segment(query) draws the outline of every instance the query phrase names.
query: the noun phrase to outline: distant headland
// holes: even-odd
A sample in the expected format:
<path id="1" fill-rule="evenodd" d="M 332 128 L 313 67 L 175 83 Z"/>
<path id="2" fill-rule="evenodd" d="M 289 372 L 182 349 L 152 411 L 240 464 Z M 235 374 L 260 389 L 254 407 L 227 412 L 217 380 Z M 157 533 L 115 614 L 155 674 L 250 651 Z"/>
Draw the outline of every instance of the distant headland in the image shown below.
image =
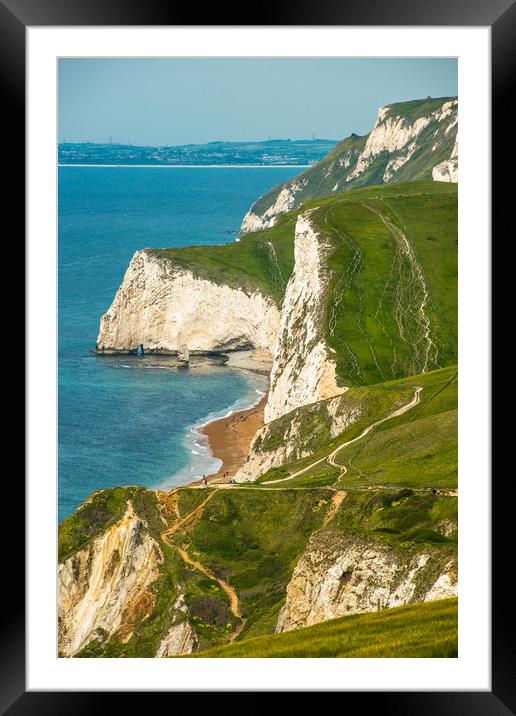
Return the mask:
<path id="1" fill-rule="evenodd" d="M 313 138 L 297 140 L 283 139 L 249 142 L 216 141 L 205 144 L 192 144 L 177 146 L 138 146 L 129 144 L 107 143 L 71 143 L 63 141 L 58 146 L 58 164 L 72 165 L 175 166 L 306 166 L 316 163 L 330 152 L 337 143 L 337 140 Z"/>

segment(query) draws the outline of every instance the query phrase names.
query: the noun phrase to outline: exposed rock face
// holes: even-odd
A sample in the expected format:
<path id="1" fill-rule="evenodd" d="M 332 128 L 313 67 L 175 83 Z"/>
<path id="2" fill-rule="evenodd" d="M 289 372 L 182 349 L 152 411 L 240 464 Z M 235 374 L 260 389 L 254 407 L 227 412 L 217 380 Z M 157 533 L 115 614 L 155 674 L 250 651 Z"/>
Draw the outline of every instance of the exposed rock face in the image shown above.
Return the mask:
<path id="1" fill-rule="evenodd" d="M 439 181 L 457 183 L 458 181 L 458 139 L 456 139 L 450 160 L 441 162 L 440 164 L 436 165 L 432 171 L 432 177 L 434 181 Z"/>
<path id="2" fill-rule="evenodd" d="M 257 290 L 248 294 L 242 289 L 217 284 L 197 277 L 190 271 L 180 268 L 167 259 L 144 250 L 134 254 L 121 285 L 110 308 L 101 318 L 97 350 L 108 353 L 133 351 L 142 343 L 146 352 L 176 353 L 182 345 L 187 345 L 190 352 L 203 352 L 256 348 L 270 348 L 275 345 L 279 324 L 279 312 L 273 300 Z"/>
<path id="3" fill-rule="evenodd" d="M 192 653 L 196 645 L 195 633 L 189 622 L 184 619 L 188 611 L 182 592 L 176 600 L 173 606 L 177 616 L 176 621 L 163 638 L 158 647 L 155 656 L 159 658 Z"/>
<path id="4" fill-rule="evenodd" d="M 195 636 L 192 628 L 186 620 L 177 624 L 173 625 L 160 644 L 156 653 L 156 657 L 159 658 L 192 653 L 195 645 Z"/>
<path id="5" fill-rule="evenodd" d="M 344 140 L 325 158 L 299 176 L 272 189 L 255 202 L 244 219 L 241 228 L 243 232 L 257 231 L 272 226 L 279 215 L 298 208 L 305 201 L 364 185 L 432 178 L 437 181 L 457 182 L 458 147 L 456 141 L 458 113 L 458 98 L 444 98 L 440 100 L 427 100 L 389 105 L 379 109 L 376 122 L 371 132 L 363 138 L 353 135 Z"/>
<path id="6" fill-rule="evenodd" d="M 325 291 L 328 279 L 325 257 L 329 249 L 312 225 L 308 212 L 299 216 L 296 223 L 294 252 L 295 260 L 294 271 L 288 283 L 281 311 L 279 333 L 271 376 L 271 385 L 265 412 L 265 422 L 269 422 L 299 406 L 334 396 L 347 390 L 337 386 L 335 366 L 325 342 L 323 326 Z"/>
<path id="7" fill-rule="evenodd" d="M 123 641 L 127 641 L 131 636 L 134 623 L 151 613 L 154 603 L 154 597 L 148 588 L 159 576 L 159 564 L 164 560 L 158 543 L 148 534 L 146 523 L 134 513 L 132 502 L 128 501 L 124 517 L 85 547 L 59 565 L 58 582 L 59 649 L 66 656 L 72 656 L 94 639 L 104 640 L 115 634 Z"/>
<path id="8" fill-rule="evenodd" d="M 391 180 L 399 169 L 410 159 L 418 147 L 418 136 L 431 124 L 447 121 L 449 127 L 456 125 L 457 109 L 458 100 L 452 100 L 443 104 L 439 110 L 418 118 L 412 122 L 403 117 L 391 112 L 389 106 L 380 108 L 375 126 L 369 136 L 364 149 L 359 157 L 355 167 L 347 176 L 346 181 L 349 182 L 362 174 L 378 156 L 385 152 L 394 155 L 388 162 L 383 175 L 383 181 L 387 182 Z"/>
<path id="9" fill-rule="evenodd" d="M 438 558 L 426 550 L 405 559 L 401 553 L 384 544 L 365 541 L 334 531 L 314 533 L 305 552 L 299 560 L 287 589 L 286 602 L 279 615 L 276 632 L 289 631 L 341 616 L 405 605 L 409 603 L 442 598 L 457 595 L 456 570 L 452 562 L 439 566 Z M 435 582 L 436 569 L 439 576 Z"/>
<path id="10" fill-rule="evenodd" d="M 289 185 L 282 188 L 273 204 L 260 216 L 254 213 L 252 209 L 246 214 L 242 222 L 241 231 L 245 233 L 261 230 L 271 227 L 274 223 L 278 215 L 289 212 L 295 205 L 295 197 L 306 185 L 306 179 L 300 179 L 292 181 Z"/>

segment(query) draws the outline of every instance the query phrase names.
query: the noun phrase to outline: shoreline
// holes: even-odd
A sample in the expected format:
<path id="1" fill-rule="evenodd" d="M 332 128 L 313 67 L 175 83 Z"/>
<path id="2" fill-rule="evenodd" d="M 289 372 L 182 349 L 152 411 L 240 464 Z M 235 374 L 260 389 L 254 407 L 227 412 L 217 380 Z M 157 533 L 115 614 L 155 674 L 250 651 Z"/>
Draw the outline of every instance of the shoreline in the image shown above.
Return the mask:
<path id="1" fill-rule="evenodd" d="M 244 463 L 249 451 L 250 444 L 256 433 L 263 425 L 264 408 L 268 398 L 269 386 L 257 402 L 248 407 L 208 421 L 198 427 L 198 433 L 207 440 L 207 446 L 215 460 L 222 461 L 219 469 L 214 473 L 206 475 L 207 482 L 228 482 L 236 473 Z M 272 366 L 272 356 L 267 350 L 253 350 L 251 351 L 237 351 L 228 353 L 225 367 L 256 373 L 269 377 Z M 185 487 L 197 487 L 205 485 L 202 478 L 186 483 Z"/>
<path id="2" fill-rule="evenodd" d="M 207 440 L 213 458 L 220 460 L 222 464 L 217 472 L 206 476 L 207 482 L 227 483 L 237 472 L 243 464 L 248 454 L 250 445 L 256 433 L 264 424 L 263 420 L 264 410 L 268 395 L 268 390 L 254 406 L 208 422 L 198 430 Z M 203 479 L 199 479 L 186 484 L 185 487 L 198 487 L 204 485 Z"/>

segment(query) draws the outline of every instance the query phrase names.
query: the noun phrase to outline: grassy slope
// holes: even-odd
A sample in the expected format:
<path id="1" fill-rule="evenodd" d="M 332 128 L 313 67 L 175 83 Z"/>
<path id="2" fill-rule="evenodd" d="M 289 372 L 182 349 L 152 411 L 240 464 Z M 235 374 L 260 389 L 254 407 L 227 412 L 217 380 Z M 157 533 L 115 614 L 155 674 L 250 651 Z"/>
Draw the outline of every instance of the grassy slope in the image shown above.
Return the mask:
<path id="1" fill-rule="evenodd" d="M 377 386 L 352 389 L 340 399 L 349 406 L 350 402 L 370 407 L 361 420 L 335 439 L 319 436 L 324 447 L 315 455 L 323 455 L 361 432 L 362 428 L 411 398 L 415 385 L 422 385 L 421 403 L 410 411 L 382 425 L 359 442 L 338 454 L 339 461 L 348 466 L 348 471 L 338 482 L 339 471 L 325 463 L 292 481 L 260 489 L 260 485 L 217 491 L 197 520 L 176 534 L 172 540 L 187 549 L 189 555 L 229 582 L 237 590 L 243 615 L 248 621 L 238 641 L 273 633 L 291 574 L 311 535 L 322 527 L 334 493 L 324 485 L 345 489 L 348 495 L 325 529 L 388 545 L 408 561 L 421 549 L 432 554 L 432 567 L 423 586 L 429 586 L 456 553 L 457 497 L 416 491 L 422 486 L 453 487 L 456 483 L 454 446 L 445 452 L 436 421 L 453 413 L 456 403 L 456 371 L 450 368 Z M 173 546 L 164 545 L 159 538 L 162 525 L 154 492 L 139 488 L 117 488 L 101 492 L 60 526 L 59 554 L 66 557 L 92 539 L 122 516 L 127 498 L 132 499 L 136 511 L 144 517 L 154 538 L 160 543 L 165 557 L 159 579 L 151 586 L 157 601 L 151 616 L 137 624 L 132 638 L 125 645 L 114 638 L 103 644 L 92 642 L 78 655 L 84 657 L 151 657 L 177 614 L 172 606 L 180 593 L 184 594 L 200 649 L 224 643 L 237 623 L 229 611 L 227 597 L 217 583 L 185 565 Z M 183 487 L 179 496 L 179 511 L 182 516 L 196 507 L 208 493 Z M 268 478 L 294 471 L 315 458 L 310 458 L 269 473 Z M 454 442 L 455 425 L 447 424 L 446 440 Z M 406 431 L 418 439 L 407 440 Z M 309 420 L 304 427 L 309 431 L 313 428 Z"/>
<path id="2" fill-rule="evenodd" d="M 297 176 L 293 179 L 274 187 L 255 202 L 252 209 L 255 214 L 259 215 L 272 205 L 283 187 L 288 186 L 293 182 L 302 182 L 307 181 L 307 186 L 298 193 L 299 202 L 304 201 L 320 196 L 324 196 L 330 193 L 335 183 L 335 175 L 340 173 L 339 162 L 343 156 L 352 157 L 356 160 L 364 148 L 368 135 L 360 136 L 355 135 L 344 139 L 325 157 L 314 165 Z"/>
<path id="3" fill-rule="evenodd" d="M 198 520 L 175 535 L 172 542 L 187 548 L 189 556 L 204 564 L 230 583 L 238 592 L 242 612 L 247 621 L 238 641 L 274 632 L 279 611 L 284 602 L 286 587 L 296 563 L 312 534 L 322 527 L 333 492 L 318 488 L 307 490 L 218 490 Z M 178 614 L 173 606 L 179 594 L 183 594 L 189 610 L 189 620 L 195 630 L 200 650 L 224 643 L 237 623 L 229 611 L 227 597 L 217 583 L 185 565 L 174 548 L 161 542 L 159 536 L 162 526 L 154 492 L 138 488 L 122 488 L 132 500 L 136 510 L 147 522 L 151 534 L 160 543 L 164 558 L 159 577 L 151 587 L 156 599 L 154 608 L 149 617 L 138 622 L 130 640 L 124 644 L 115 637 L 104 643 L 92 641 L 77 657 L 151 657 Z M 428 587 L 456 550 L 456 532 L 444 538 L 438 529 L 439 524 L 456 520 L 456 498 L 430 494 L 423 495 L 393 488 L 387 491 L 348 491 L 348 496 L 326 528 L 360 538 L 388 544 L 410 560 L 421 548 L 432 554 L 435 568 L 427 577 Z M 198 491 L 185 489 L 184 505 L 196 505 Z M 92 501 L 93 507 L 103 493 L 99 493 Z M 59 535 L 67 539 L 68 531 Z M 113 523 L 109 518 L 103 527 Z"/>
<path id="4" fill-rule="evenodd" d="M 117 487 L 97 492 L 92 494 L 89 499 L 59 525 L 58 540 L 58 559 L 61 563 L 77 551 L 84 548 L 94 539 L 122 518 L 127 508 L 127 500 L 131 499 L 138 512 L 142 514 L 149 512 L 153 513 L 155 509 L 155 498 L 153 493 L 138 487 Z"/>
<path id="5" fill-rule="evenodd" d="M 326 322 L 328 343 L 335 352 L 338 374 L 343 383 L 369 385 L 405 375 L 414 375 L 425 369 L 425 328 L 419 313 L 424 287 L 428 293 L 424 312 L 430 323 L 431 348 L 426 370 L 457 363 L 457 186 L 415 181 L 410 184 L 366 188 L 315 203 L 314 223 L 329 239 L 334 249 L 328 260 L 331 276 L 327 296 Z M 406 236 L 423 276 L 421 280 L 398 232 Z"/>
<path id="6" fill-rule="evenodd" d="M 295 207 L 315 198 L 327 196 L 334 193 L 336 183 L 340 192 L 383 182 L 383 175 L 389 160 L 406 153 L 406 150 L 398 153 L 382 153 L 361 174 L 347 183 L 345 177 L 353 167 L 366 142 L 368 135 L 360 136 L 352 135 L 341 142 L 323 159 L 298 176 L 273 188 L 255 202 L 252 209 L 255 214 L 259 215 L 272 205 L 282 189 L 300 181 L 306 181 L 306 185 L 295 195 Z M 417 136 L 418 148 L 406 163 L 396 173 L 390 181 L 399 182 L 431 179 L 432 168 L 451 156 L 455 138 L 454 130 L 446 134 L 444 130 L 432 123 Z M 455 98 L 445 97 L 409 101 L 391 104 L 389 114 L 394 117 L 402 117 L 409 122 L 413 122 L 420 117 L 428 115 L 438 110 L 447 101 Z M 350 160 L 350 165 L 342 164 L 346 160 Z M 431 148 L 437 144 L 439 145 L 433 152 Z"/>
<path id="7" fill-rule="evenodd" d="M 288 280 L 293 270 L 294 260 L 293 247 L 294 243 L 295 215 L 290 214 L 282 218 L 275 227 L 267 231 L 254 233 L 243 237 L 237 242 L 213 246 L 199 246 L 150 250 L 155 255 L 168 258 L 173 261 L 175 265 L 192 270 L 196 275 L 219 283 L 250 290 L 257 288 L 273 298 L 280 307 Z"/>
<path id="8" fill-rule="evenodd" d="M 312 532 L 321 526 L 332 492 L 316 489 L 302 492 L 296 491 L 218 491 L 197 521 L 175 535 L 171 542 L 186 547 L 190 557 L 204 564 L 230 583 L 238 592 L 244 617 L 248 620 L 242 636 L 273 632 L 291 573 Z M 159 577 L 150 587 L 156 598 L 155 606 L 149 617 L 137 623 L 132 637 L 125 645 L 115 637 L 104 643 L 93 641 L 76 656 L 83 657 L 153 657 L 158 645 L 178 615 L 173 606 L 179 594 L 183 593 L 200 649 L 224 642 L 237 623 L 228 607 L 228 598 L 217 582 L 186 566 L 174 547 L 162 542 L 160 535 L 163 525 L 154 492 L 143 488 L 115 488 L 95 494 L 88 505 L 64 521 L 59 528 L 59 554 L 65 559 L 114 524 L 124 514 L 127 500 L 132 499 L 135 511 L 145 519 L 150 533 L 160 545 L 164 558 Z M 185 514 L 194 508 L 208 493 L 204 490 L 182 488 L 179 500 L 180 514 Z"/>
<path id="9" fill-rule="evenodd" d="M 327 455 L 340 445 L 358 436 L 364 428 L 391 413 L 394 409 L 410 401 L 417 386 L 423 387 L 419 404 L 407 412 L 380 425 L 359 441 L 342 449 L 336 456 L 336 463 L 347 466 L 347 472 L 338 480 L 341 471 L 323 462 L 291 480 L 277 483 L 278 487 L 293 487 L 328 486 L 360 488 L 389 485 L 401 487 L 454 489 L 457 485 L 457 370 L 453 366 L 421 375 L 362 388 L 352 388 L 340 398 L 341 411 L 359 405 L 362 412 L 362 418 L 335 438 L 330 437 L 325 402 L 297 409 L 296 415 L 307 414 L 307 419 L 295 421 L 300 424 L 299 439 L 305 448 L 313 451 L 310 456 L 281 467 L 272 469 L 259 478 L 258 484 L 287 477 Z M 289 414 L 268 425 L 270 436 L 260 447 L 265 450 L 273 450 L 293 416 Z M 318 445 L 312 441 L 312 434 L 319 436 Z"/>
<path id="10" fill-rule="evenodd" d="M 334 493 L 326 489 L 299 490 L 285 488 L 281 490 L 238 489 L 218 491 L 198 521 L 188 530 L 176 535 L 177 543 L 187 547 L 189 555 L 207 566 L 235 588 L 239 596 L 242 613 L 247 622 L 238 640 L 274 632 L 279 611 L 284 602 L 286 588 L 293 570 L 311 535 L 322 527 Z M 348 495 L 333 518 L 324 528 L 374 542 L 382 542 L 398 552 L 403 560 L 409 560 L 422 549 L 432 555 L 432 566 L 420 588 L 427 590 L 457 551 L 457 536 L 455 528 L 446 537 L 441 530 L 443 523 L 456 526 L 457 498 L 429 493 L 418 493 L 393 486 L 392 489 L 364 491 L 348 489 Z"/>
<path id="11" fill-rule="evenodd" d="M 188 544 L 188 553 L 228 581 L 238 591 L 243 616 L 248 619 L 243 635 L 266 633 L 274 630 L 279 610 L 283 603 L 286 587 L 296 562 L 313 531 L 320 527 L 332 494 L 329 490 L 314 490 L 305 491 L 288 490 L 276 491 L 246 490 L 221 490 L 216 494 L 192 529 L 176 536 L 180 544 Z"/>
<path id="12" fill-rule="evenodd" d="M 427 603 L 410 605 L 380 612 L 343 617 L 298 630 L 270 636 L 265 636 L 210 649 L 198 654 L 194 654 L 190 658 L 333 658 L 438 658 L 458 656 L 457 644 L 458 632 L 457 599 L 448 599 Z"/>

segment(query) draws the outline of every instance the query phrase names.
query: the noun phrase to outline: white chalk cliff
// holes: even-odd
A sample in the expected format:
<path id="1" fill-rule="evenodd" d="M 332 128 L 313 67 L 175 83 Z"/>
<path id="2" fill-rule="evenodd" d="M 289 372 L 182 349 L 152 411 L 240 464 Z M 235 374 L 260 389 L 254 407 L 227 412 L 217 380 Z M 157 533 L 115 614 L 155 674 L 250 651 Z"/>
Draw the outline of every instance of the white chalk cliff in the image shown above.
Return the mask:
<path id="1" fill-rule="evenodd" d="M 357 161 L 355 168 L 348 175 L 345 181 L 351 181 L 362 174 L 378 156 L 385 152 L 396 156 L 389 160 L 383 175 L 383 181 L 388 182 L 396 173 L 411 157 L 418 148 L 418 137 L 430 124 L 444 122 L 448 123 L 446 129 L 450 129 L 456 124 L 458 100 L 454 99 L 444 103 L 441 108 L 429 114 L 419 117 L 413 123 L 402 116 L 390 113 L 390 106 L 383 107 L 379 109 L 376 123 L 368 138 L 364 149 Z"/>
<path id="2" fill-rule="evenodd" d="M 101 317 L 97 346 L 99 352 L 111 353 L 134 351 L 141 342 L 147 352 L 175 353 L 185 342 L 191 352 L 206 352 L 252 348 L 270 349 L 275 345 L 279 324 L 279 311 L 272 299 L 257 290 L 250 292 L 197 277 L 192 271 L 179 267 L 167 259 L 147 250 L 135 252 L 124 278 L 109 310 Z"/>
<path id="3" fill-rule="evenodd" d="M 184 595 L 180 594 L 173 606 L 181 620 L 176 621 L 163 638 L 158 646 L 155 656 L 159 658 L 192 653 L 196 645 L 195 633 L 187 619 L 187 614 L 188 610 L 184 599 Z"/>
<path id="4" fill-rule="evenodd" d="M 281 189 L 274 203 L 261 215 L 255 214 L 251 208 L 244 218 L 241 227 L 241 231 L 245 233 L 266 229 L 274 225 L 277 216 L 287 212 L 294 208 L 295 202 L 295 197 L 306 185 L 307 179 L 298 179 L 292 181 L 289 185 Z"/>
<path id="5" fill-rule="evenodd" d="M 414 602 L 428 601 L 457 595 L 457 573 L 456 564 L 453 560 L 441 563 L 442 557 L 425 550 L 406 556 L 385 544 L 367 541 L 337 532 L 329 531 L 313 535 L 305 552 L 299 560 L 287 588 L 286 602 L 279 615 L 276 632 L 289 631 L 341 616 L 401 606 Z"/>
<path id="6" fill-rule="evenodd" d="M 121 641 L 127 641 L 131 637 L 133 624 L 151 613 L 155 598 L 148 588 L 159 576 L 159 566 L 163 560 L 162 552 L 157 542 L 148 534 L 146 522 L 134 512 L 133 504 L 129 501 L 123 518 L 95 539 L 90 544 L 59 564 L 58 585 L 59 651 L 66 656 L 73 656 L 94 639 L 102 641 L 116 634 Z"/>
<path id="7" fill-rule="evenodd" d="M 458 139 L 457 137 L 450 159 L 442 162 L 435 166 L 432 171 L 432 177 L 434 181 L 439 181 L 457 183 L 458 181 Z"/>
<path id="8" fill-rule="evenodd" d="M 109 353 L 134 351 L 141 342 L 147 353 L 174 353 L 185 342 L 191 352 L 227 351 L 250 348 L 271 350 L 274 356 L 269 395 L 265 410 L 265 421 L 269 422 L 299 406 L 338 395 L 347 389 L 337 385 L 335 365 L 324 339 L 324 292 L 329 277 L 325 262 L 329 247 L 313 227 L 310 217 L 308 213 L 298 216 L 295 231 L 294 254 L 295 264 L 293 274 L 289 280 L 280 313 L 273 300 L 258 290 L 246 291 L 200 278 L 166 258 L 147 250 L 135 252 L 111 306 L 101 319 L 97 347 L 98 352 Z"/>
<path id="9" fill-rule="evenodd" d="M 329 247 L 315 230 L 308 212 L 298 217 L 295 230 L 294 257 L 295 261 L 293 274 L 289 280 L 282 305 L 278 337 L 274 357 L 269 395 L 265 410 L 265 422 L 269 422 L 299 406 L 334 396 L 345 391 L 346 387 L 338 387 L 336 377 L 336 366 L 324 339 L 324 298 L 326 285 L 329 277 L 325 262 Z"/>
<path id="10" fill-rule="evenodd" d="M 327 400 L 310 404 L 302 411 L 295 409 L 285 417 L 264 425 L 255 435 L 245 462 L 235 476 L 236 482 L 242 482 L 255 480 L 272 468 L 281 466 L 309 456 L 315 451 L 311 438 L 303 427 L 308 414 L 319 414 L 323 423 L 329 426 L 329 437 L 333 439 L 362 417 L 362 410 L 359 404 L 346 404 L 341 401 L 341 395 Z"/>

